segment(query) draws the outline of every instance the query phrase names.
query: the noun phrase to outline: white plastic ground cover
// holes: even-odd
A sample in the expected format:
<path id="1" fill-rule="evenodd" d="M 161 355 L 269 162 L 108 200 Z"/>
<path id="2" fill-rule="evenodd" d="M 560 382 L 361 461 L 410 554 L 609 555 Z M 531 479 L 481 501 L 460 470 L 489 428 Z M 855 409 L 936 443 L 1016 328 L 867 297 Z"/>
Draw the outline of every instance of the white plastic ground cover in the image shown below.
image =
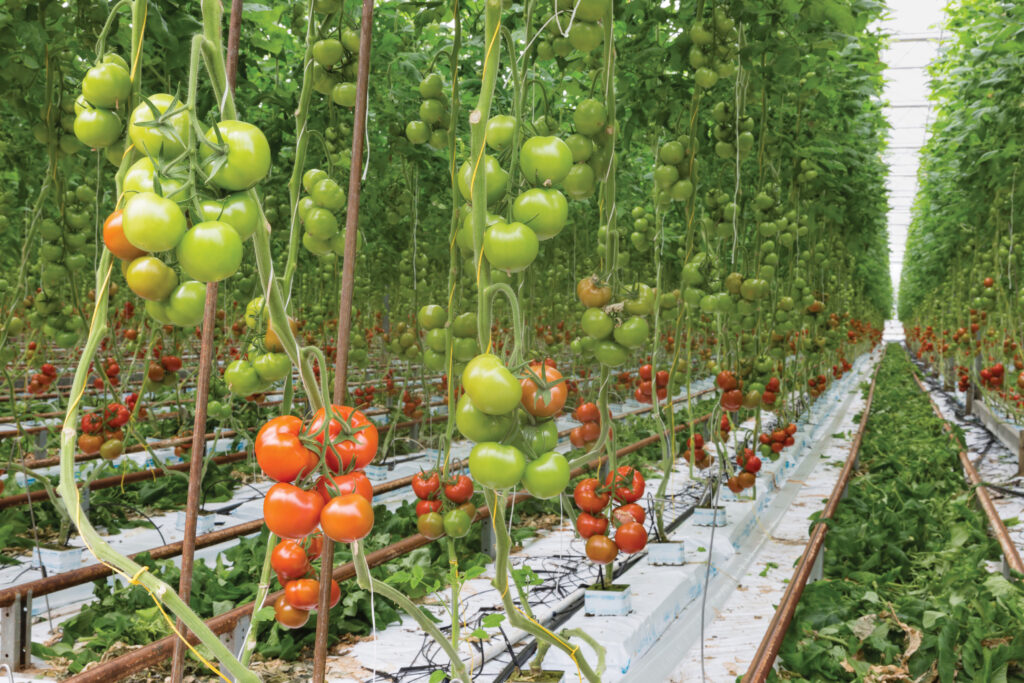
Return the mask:
<path id="1" fill-rule="evenodd" d="M 579 610 L 558 628 L 583 628 L 606 648 L 606 669 L 601 681 L 666 681 L 684 653 L 699 639 L 700 610 L 708 568 L 708 548 L 712 549 L 710 571 L 712 580 L 707 612 L 709 619 L 733 594 L 741 602 L 745 601 L 734 580 L 753 566 L 759 573 L 758 554 L 784 519 L 804 537 L 793 543 L 798 557 L 807 538 L 807 518 L 827 497 L 840 471 L 829 463 L 843 461 L 850 439 L 830 437 L 839 428 L 852 435 L 857 426 L 851 421 L 860 397 L 860 384 L 869 378 L 879 355 L 861 356 L 842 380 L 833 383 L 801 421 L 797 444 L 775 463 L 766 463 L 758 484 L 758 498 L 750 501 L 724 501 L 729 524 L 716 529 L 713 546 L 710 527 L 698 527 L 688 518 L 669 538 L 685 542 L 688 563 L 683 566 L 652 566 L 643 555 L 616 583 L 630 585 L 633 613 L 622 617 L 587 617 Z M 341 682 L 372 680 L 375 671 L 388 673 L 387 681 L 423 681 L 432 670 L 445 664 L 445 657 L 410 618 L 376 633 L 377 638 L 341 648 L 329 658 L 329 680 Z M 582 543 L 566 521 L 541 533 L 510 558 L 513 567 L 529 566 L 545 581 L 528 592 L 535 617 L 544 624 L 553 614 L 562 614 L 596 578 L 596 568 L 586 561 Z M 462 653 L 474 672 L 474 681 L 494 681 L 530 640 L 504 622 L 500 628 L 487 629 L 491 637 L 482 643 L 463 644 Z M 492 587 L 493 565 L 480 577 L 466 583 L 460 604 L 464 635 L 479 626 L 481 617 L 501 610 L 500 597 Z M 680 461 L 670 475 L 669 491 L 676 492 L 665 515 L 671 519 L 695 504 L 706 483 L 701 479 L 691 480 L 687 463 Z M 577 679 L 575 663 L 565 654 L 552 648 L 545 661 L 545 668 L 565 670 L 569 681 Z M 450 629 L 451 617 L 436 601 L 427 601 L 442 630 Z M 792 561 L 767 581 L 782 592 Z M 757 635 L 745 641 L 751 655 L 766 626 L 766 620 Z M 596 661 L 589 646 L 580 644 L 589 662 Z M 822 480 L 808 485 L 807 475 L 815 472 Z M 655 491 L 659 480 L 648 480 L 648 491 Z M 773 610 L 767 602 L 768 619 Z"/>
<path id="2" fill-rule="evenodd" d="M 1017 454 L 1011 451 L 982 424 L 978 417 L 964 415 L 963 393 L 943 390 L 943 378 L 929 376 L 923 364 L 919 363 L 922 380 L 929 389 L 932 398 L 938 406 L 943 418 L 960 427 L 963 431 L 969 458 L 984 483 L 996 485 L 987 489 L 1001 519 L 1006 523 L 1008 532 L 1019 552 L 1024 556 L 1024 478 L 1018 474 Z"/>
<path id="3" fill-rule="evenodd" d="M 31 629 L 33 642 L 44 642 L 50 640 L 61 623 L 78 613 L 83 605 L 93 600 L 91 583 L 33 599 L 32 609 L 35 619 Z M 183 534 L 178 525 L 178 512 L 171 511 L 149 517 L 154 526 L 130 528 L 104 539 L 122 554 L 130 554 L 182 540 Z M 215 528 L 237 525 L 262 518 L 262 499 L 272 482 L 260 481 L 246 484 L 236 490 L 231 500 L 208 505 L 206 509 L 213 513 Z M 43 577 L 37 566 L 40 558 L 34 553 L 32 557 L 24 556 L 22 564 L 0 567 L 0 586 L 21 584 Z M 402 462 L 389 466 L 387 480 L 410 476 L 433 464 L 437 450 L 427 449 L 400 458 Z M 68 550 L 74 561 L 63 567 L 64 571 L 95 563 L 94 558 L 86 551 L 80 538 L 76 536 L 70 541 Z M 404 500 L 413 500 L 414 496 L 408 486 L 375 496 L 374 504 L 384 504 L 390 509 L 397 509 Z M 214 563 L 220 553 L 238 542 L 232 539 L 224 543 L 196 550 L 195 558 Z M 471 447 L 470 442 L 458 441 L 451 445 L 451 459 L 466 461 Z M 36 673 L 30 675 L 16 674 L 15 681 L 54 681 L 43 674 Z M 556 420 L 559 432 L 580 424 L 567 415 Z M 692 383 L 692 391 L 696 393 L 710 387 L 714 379 L 709 377 Z M 641 406 L 613 403 L 610 407 L 614 416 Z M 33 666 L 45 671 L 47 661 L 33 656 Z M 174 457 L 172 448 L 156 450 L 157 457 Z M 568 440 L 562 438 L 557 450 L 566 451 L 569 447 Z M 580 547 L 579 553 L 566 555 L 575 563 L 582 551 Z M 217 450 L 232 450 L 219 443 Z M 180 567 L 180 555 L 172 560 Z M 681 390 L 676 398 L 685 397 L 685 390 Z M 109 576 L 108 581 L 121 580 Z M 147 456 L 144 452 L 133 456 Z"/>

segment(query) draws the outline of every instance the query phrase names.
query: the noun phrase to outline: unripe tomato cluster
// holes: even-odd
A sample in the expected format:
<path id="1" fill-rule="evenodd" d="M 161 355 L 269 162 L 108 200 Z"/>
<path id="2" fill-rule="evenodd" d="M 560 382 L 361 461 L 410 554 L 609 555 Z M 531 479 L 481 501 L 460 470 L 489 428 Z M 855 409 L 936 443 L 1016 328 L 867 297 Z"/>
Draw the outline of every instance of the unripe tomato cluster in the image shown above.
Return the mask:
<path id="1" fill-rule="evenodd" d="M 439 472 L 421 472 L 413 477 L 412 488 L 418 499 L 416 507 L 418 532 L 432 540 L 447 535 L 453 538 L 461 538 L 467 534 L 476 515 L 476 507 L 471 501 L 474 491 L 473 479 L 464 474 L 454 475 L 444 482 L 443 487 Z"/>
<path id="2" fill-rule="evenodd" d="M 457 428 L 467 439 L 476 442 L 469 455 L 469 469 L 474 481 L 483 487 L 498 491 L 510 489 L 522 483 L 528 492 L 540 499 L 553 498 L 565 490 L 570 478 L 569 466 L 565 456 L 555 451 L 558 435 L 553 418 L 562 411 L 567 395 L 565 382 L 551 360 L 531 363 L 517 379 L 498 357 L 491 354 L 480 354 L 467 363 L 462 376 L 463 395 L 459 399 L 455 415 Z"/>
<path id="3" fill-rule="evenodd" d="M 280 341 L 269 322 L 264 299 L 260 296 L 248 301 L 244 317 L 245 326 L 250 330 L 267 330 L 262 339 L 257 336 L 249 345 L 244 356 L 230 362 L 224 370 L 224 379 L 230 391 L 236 396 L 245 397 L 266 392 L 274 382 L 282 380 L 289 376 L 292 368 L 290 359 L 283 351 Z"/>
<path id="4" fill-rule="evenodd" d="M 603 484 L 596 478 L 586 478 L 579 482 L 574 489 L 574 502 L 581 511 L 576 522 L 577 531 L 586 541 L 586 553 L 589 559 L 597 564 L 603 565 L 612 562 L 620 551 L 629 554 L 638 552 L 646 546 L 648 535 L 643 525 L 646 518 L 645 510 L 636 503 L 643 495 L 646 481 L 639 471 L 627 465 L 621 465 L 613 473 L 609 473 Z M 618 506 L 613 508 L 609 506 L 613 497 Z M 610 527 L 615 533 L 608 534 Z"/>
<path id="5" fill-rule="evenodd" d="M 171 94 L 156 94 L 144 99 L 131 114 L 128 131 L 135 151 L 141 157 L 128 168 L 123 185 L 123 205 L 108 216 L 103 227 L 104 243 L 108 250 L 122 261 L 122 272 L 130 289 L 146 301 L 146 312 L 160 323 L 188 327 L 201 323 L 207 283 L 220 281 L 236 273 L 242 261 L 243 241 L 253 234 L 260 222 L 258 205 L 247 191 L 265 177 L 270 169 L 270 148 L 261 130 L 243 121 L 225 121 L 214 124 L 199 143 L 200 174 L 206 179 L 205 195 L 198 203 L 198 211 L 190 223 L 181 207 L 191 199 L 186 189 L 186 170 L 178 160 L 186 149 L 192 124 L 190 109 Z M 183 282 L 161 254 L 173 251 L 180 268 L 189 279 Z"/>
<path id="6" fill-rule="evenodd" d="M 351 109 L 355 107 L 357 96 L 356 82 L 358 67 L 358 57 L 360 38 L 358 31 L 347 26 L 339 32 L 338 37 L 325 37 L 315 42 L 312 47 L 313 67 L 312 80 L 314 89 L 323 95 L 330 97 L 334 104 Z"/>
<path id="7" fill-rule="evenodd" d="M 303 186 L 308 194 L 299 201 L 298 213 L 304 227 L 302 242 L 304 247 L 312 253 L 321 256 L 332 252 L 340 256 L 344 254 L 344 232 L 340 230 L 340 224 L 335 213 L 345 209 L 347 202 L 346 193 L 337 182 L 320 169 L 310 169 L 305 172 L 302 179 Z"/>
<path id="8" fill-rule="evenodd" d="M 674 296 L 660 297 L 655 289 L 643 283 L 639 283 L 626 292 L 627 298 L 619 304 L 608 306 L 612 296 L 611 287 L 596 276 L 582 278 L 577 284 L 577 296 L 586 309 L 581 317 L 581 327 L 585 335 L 580 341 L 579 350 L 586 356 L 593 355 L 600 363 L 609 367 L 618 367 L 627 361 L 631 350 L 638 349 L 646 343 L 650 334 L 650 325 L 645 317 L 654 312 L 656 306 L 667 308 L 674 307 L 676 300 Z"/>
<path id="9" fill-rule="evenodd" d="M 447 100 L 444 93 L 444 82 L 439 73 L 430 73 L 420 81 L 418 89 L 422 99 L 419 109 L 419 118 L 408 122 L 405 129 L 405 135 L 412 144 L 417 145 L 427 143 L 434 149 L 441 149 L 447 146 L 448 140 L 447 130 L 450 122 Z"/>
<path id="10" fill-rule="evenodd" d="M 111 146 L 120 139 L 123 128 L 118 112 L 123 109 L 131 91 L 131 80 L 126 62 L 117 54 L 111 53 L 104 56 L 100 62 L 89 69 L 82 81 L 82 93 L 74 103 L 75 117 L 73 127 L 75 135 L 82 144 L 93 149 L 103 149 Z"/>

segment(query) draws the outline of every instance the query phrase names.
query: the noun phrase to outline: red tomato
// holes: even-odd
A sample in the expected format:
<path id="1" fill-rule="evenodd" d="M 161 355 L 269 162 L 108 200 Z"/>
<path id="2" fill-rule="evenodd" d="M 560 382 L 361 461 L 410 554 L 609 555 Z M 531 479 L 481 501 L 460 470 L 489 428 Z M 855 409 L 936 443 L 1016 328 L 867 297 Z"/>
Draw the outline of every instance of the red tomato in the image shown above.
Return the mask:
<path id="1" fill-rule="evenodd" d="M 651 381 L 653 372 L 652 364 L 643 364 L 638 370 L 638 374 L 643 381 Z"/>
<path id="2" fill-rule="evenodd" d="M 302 578 L 309 570 L 309 562 L 305 551 L 299 543 L 289 539 L 281 540 L 276 546 L 271 553 L 271 565 L 280 578 L 287 580 Z"/>
<path id="3" fill-rule="evenodd" d="M 264 519 L 270 531 L 283 538 L 297 539 L 306 536 L 316 528 L 324 503 L 318 492 L 304 490 L 290 483 L 276 483 L 266 494 L 263 506 Z"/>
<path id="4" fill-rule="evenodd" d="M 334 486 L 329 486 L 327 479 L 321 476 L 317 482 L 317 489 L 326 504 L 333 497 L 350 493 L 356 493 L 362 496 L 372 503 L 374 490 L 371 482 L 363 472 L 358 470 L 345 474 L 332 476 Z"/>
<path id="5" fill-rule="evenodd" d="M 576 420 L 582 423 L 598 421 L 600 417 L 600 413 L 596 404 L 592 402 L 589 402 L 579 405 L 573 415 Z"/>
<path id="6" fill-rule="evenodd" d="M 753 473 L 757 473 L 761 469 L 762 463 L 759 457 L 753 455 L 746 458 L 744 465 L 744 469 L 748 472 Z"/>
<path id="7" fill-rule="evenodd" d="M 646 530 L 643 525 L 637 522 L 628 522 L 617 529 L 615 535 L 615 545 L 624 553 L 631 554 L 640 551 L 646 546 L 648 535 Z"/>
<path id="8" fill-rule="evenodd" d="M 444 488 L 445 495 L 449 500 L 458 505 L 466 502 L 470 500 L 474 492 L 474 485 L 472 479 L 468 476 L 463 474 L 458 476 L 455 483 L 446 485 Z"/>
<path id="9" fill-rule="evenodd" d="M 430 512 L 438 512 L 441 510 L 443 503 L 439 498 L 434 500 L 421 500 L 417 502 L 415 510 L 417 515 L 418 516 L 426 514 Z"/>
<path id="10" fill-rule="evenodd" d="M 325 535 L 338 542 L 352 542 L 363 538 L 369 533 L 373 526 L 374 516 L 372 505 L 362 496 L 358 494 L 347 494 L 334 498 L 324 506 L 320 516 L 321 527 Z"/>
<path id="11" fill-rule="evenodd" d="M 378 432 L 376 426 L 362 413 L 351 407 L 333 405 L 331 418 L 327 429 L 330 445 L 326 454 L 326 461 L 329 468 L 336 473 L 341 468 L 346 470 L 363 468 L 373 460 L 378 448 Z M 324 433 L 319 433 L 324 421 L 324 410 L 320 409 L 316 413 L 308 431 L 319 443 L 324 444 Z"/>
<path id="12" fill-rule="evenodd" d="M 302 419 L 291 415 L 283 415 L 268 421 L 258 432 L 254 446 L 257 462 L 266 475 L 278 482 L 291 482 L 304 476 L 316 468 L 318 461 L 317 456 L 303 445 L 299 437 L 302 427 Z"/>
<path id="13" fill-rule="evenodd" d="M 598 513 L 606 507 L 610 499 L 610 494 L 606 492 L 598 494 L 596 490 L 600 484 L 597 478 L 586 478 L 579 482 L 575 487 L 573 496 L 576 504 L 583 511 L 591 514 Z"/>
<path id="14" fill-rule="evenodd" d="M 319 588 L 319 580 L 311 578 L 299 579 L 289 581 L 284 588 L 285 598 L 289 605 L 297 609 L 306 610 L 311 610 L 317 607 Z"/>
<path id="15" fill-rule="evenodd" d="M 586 440 L 584 439 L 582 426 L 578 426 L 570 429 L 570 441 L 573 446 L 580 449 L 586 445 Z"/>
<path id="16" fill-rule="evenodd" d="M 607 531 L 608 523 L 607 518 L 594 516 L 583 511 L 577 518 L 576 523 L 576 529 L 582 538 L 587 539 L 596 534 L 603 534 Z"/>
<path id="17" fill-rule="evenodd" d="M 644 477 L 639 471 L 627 465 L 624 465 L 617 468 L 614 485 L 616 500 L 626 503 L 632 503 L 639 499 L 643 496 L 645 485 Z M 610 472 L 605 481 L 605 487 L 612 487 L 612 475 Z"/>
<path id="18" fill-rule="evenodd" d="M 645 510 L 639 505 L 635 503 L 627 503 L 615 509 L 613 514 L 617 514 L 617 518 L 622 519 L 619 513 L 629 516 L 629 519 L 623 519 L 623 523 L 631 520 L 643 524 L 646 518 Z"/>
<path id="19" fill-rule="evenodd" d="M 411 486 L 416 496 L 421 499 L 431 499 L 437 497 L 437 493 L 440 487 L 440 478 L 437 472 L 421 472 L 413 476 Z"/>

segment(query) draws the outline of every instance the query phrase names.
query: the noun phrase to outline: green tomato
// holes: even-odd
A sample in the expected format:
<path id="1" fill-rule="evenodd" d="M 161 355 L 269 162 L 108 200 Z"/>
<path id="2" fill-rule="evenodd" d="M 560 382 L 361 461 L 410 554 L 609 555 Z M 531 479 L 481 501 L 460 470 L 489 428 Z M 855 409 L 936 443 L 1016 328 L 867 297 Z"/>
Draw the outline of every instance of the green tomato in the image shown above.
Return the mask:
<path id="1" fill-rule="evenodd" d="M 523 271 L 536 259 L 539 249 L 539 242 L 535 233 L 529 227 L 519 222 L 506 223 L 502 222 L 493 225 L 487 229 L 484 235 L 483 250 L 488 261 L 493 267 L 510 273 Z"/>
<path id="2" fill-rule="evenodd" d="M 313 168 L 304 172 L 302 182 L 303 187 L 307 193 L 311 191 L 312 187 L 321 180 L 328 178 L 328 174 L 324 171 L 320 169 Z"/>
<path id="3" fill-rule="evenodd" d="M 305 228 L 308 233 L 321 240 L 329 240 L 338 234 L 340 230 L 339 223 L 332 212 L 324 208 L 315 206 L 306 210 L 303 220 Z"/>
<path id="4" fill-rule="evenodd" d="M 578 104 L 573 114 L 573 118 L 574 124 L 578 133 L 591 137 L 595 135 L 600 131 L 604 129 L 607 118 L 607 111 L 604 104 L 595 99 L 591 98 L 582 101 Z"/>
<path id="5" fill-rule="evenodd" d="M 508 148 L 511 144 L 516 122 L 515 117 L 507 115 L 496 115 L 489 119 L 486 126 L 486 141 L 488 146 L 495 151 L 503 151 Z"/>
<path id="6" fill-rule="evenodd" d="M 558 430 L 554 420 L 545 420 L 536 424 L 530 424 L 525 413 L 520 413 L 520 424 L 519 433 L 513 441 L 513 445 L 525 451 L 536 454 L 544 453 L 553 450 L 558 444 Z"/>
<path id="7" fill-rule="evenodd" d="M 126 100 L 130 94 L 131 82 L 128 70 L 115 63 L 106 62 L 96 65 L 88 70 L 82 82 L 82 94 L 88 102 L 97 107 L 107 109 L 113 109 Z"/>
<path id="8" fill-rule="evenodd" d="M 331 89 L 331 99 L 336 104 L 348 108 L 354 108 L 356 103 L 358 92 L 356 84 L 349 82 L 340 82 L 334 84 Z"/>
<path id="9" fill-rule="evenodd" d="M 448 337 L 446 329 L 440 328 L 436 328 L 427 331 L 424 337 L 424 341 L 428 349 L 443 356 L 446 350 Z"/>
<path id="10" fill-rule="evenodd" d="M 472 252 L 474 248 L 473 212 L 468 210 L 456 235 L 456 244 L 463 250 L 467 252 Z M 504 222 L 503 217 L 488 213 L 487 212 L 485 228 L 495 224 Z M 475 263 L 472 271 L 475 273 Z"/>
<path id="11" fill-rule="evenodd" d="M 523 483 L 528 492 L 535 497 L 541 499 L 550 499 L 556 497 L 566 489 L 570 480 L 570 470 L 568 462 L 563 454 L 551 451 L 544 454 L 527 464 L 524 472 Z"/>
<path id="12" fill-rule="evenodd" d="M 441 76 L 437 73 L 430 73 L 422 79 L 418 86 L 420 97 L 426 99 L 438 99 L 442 97 L 444 84 Z"/>
<path id="13" fill-rule="evenodd" d="M 417 314 L 417 319 L 420 327 L 425 330 L 433 330 L 444 326 L 447 317 L 444 308 L 435 304 L 428 304 L 420 308 Z M 440 351 L 441 349 L 435 349 Z"/>
<path id="14" fill-rule="evenodd" d="M 214 124 L 206 135 L 206 139 L 215 146 L 226 145 L 226 157 L 206 146 L 201 147 L 200 157 L 203 164 L 203 170 L 211 184 L 226 190 L 237 191 L 249 189 L 264 179 L 269 172 L 271 163 L 270 149 L 266 138 L 259 128 L 247 122 L 229 120 Z"/>
<path id="15" fill-rule="evenodd" d="M 156 192 L 156 187 L 158 183 L 160 188 L 159 196 L 177 201 L 183 201 L 187 199 L 183 180 L 165 173 L 157 173 L 152 160 L 147 157 L 137 161 L 130 166 L 125 175 L 123 186 L 123 192 L 126 197 L 130 198 L 135 194 L 143 192 Z"/>
<path id="16" fill-rule="evenodd" d="M 569 41 L 574 48 L 582 52 L 587 53 L 591 52 L 603 43 L 603 29 L 599 24 L 590 22 L 578 21 L 574 21 L 569 33 Z"/>
<path id="17" fill-rule="evenodd" d="M 177 246 L 185 234 L 187 226 L 184 214 L 175 202 L 151 192 L 140 192 L 129 199 L 124 207 L 122 216 L 124 236 L 136 248 L 149 252 L 159 252 L 171 250 Z"/>
<path id="18" fill-rule="evenodd" d="M 625 363 L 628 358 L 628 352 L 626 348 L 613 341 L 606 340 L 593 342 L 593 352 L 598 361 L 604 365 L 611 367 L 616 367 Z"/>
<path id="19" fill-rule="evenodd" d="M 261 380 L 265 383 L 269 383 L 285 379 L 291 372 L 291 362 L 287 354 L 276 352 L 270 352 L 258 355 L 251 361 L 254 368 Z"/>
<path id="20" fill-rule="evenodd" d="M 129 136 L 136 149 L 141 153 L 152 157 L 175 158 L 184 151 L 184 143 L 189 133 L 190 119 L 188 111 L 184 104 L 169 94 L 156 94 L 148 97 L 149 103 L 142 101 L 130 115 Z M 160 116 L 170 110 L 175 112 L 163 126 L 144 126 L 140 124 L 154 121 L 154 107 Z"/>
<path id="21" fill-rule="evenodd" d="M 646 315 L 653 312 L 657 299 L 656 290 L 643 283 L 639 283 L 632 298 L 624 302 L 624 311 L 631 315 Z"/>
<path id="22" fill-rule="evenodd" d="M 230 391 L 235 395 L 244 397 L 258 392 L 263 385 L 262 381 L 255 368 L 248 360 L 239 359 L 230 363 L 224 371 L 224 379 Z"/>
<path id="23" fill-rule="evenodd" d="M 490 415 L 503 415 L 512 411 L 519 405 L 522 395 L 520 381 L 507 369 L 501 359 L 492 354 L 479 354 L 468 363 L 462 375 L 462 384 L 476 408 Z"/>
<path id="24" fill-rule="evenodd" d="M 505 194 L 508 177 L 508 173 L 501 167 L 499 162 L 492 155 L 484 155 L 482 163 L 482 171 L 486 186 L 486 203 L 490 205 L 502 198 Z M 464 200 L 471 203 L 471 183 L 473 179 L 473 168 L 467 160 L 459 169 L 458 186 Z"/>
<path id="25" fill-rule="evenodd" d="M 504 439 L 510 432 L 515 422 L 515 416 L 510 413 L 503 415 L 489 415 L 476 408 L 468 394 L 463 394 L 458 401 L 455 413 L 456 425 L 463 436 L 468 439 L 475 442 L 498 441 Z"/>
<path id="26" fill-rule="evenodd" d="M 513 216 L 515 220 L 528 226 L 535 233 L 538 240 L 543 241 L 557 236 L 565 226 L 568 220 L 568 204 L 564 195 L 559 191 L 554 189 L 532 188 L 520 194 L 513 203 Z"/>
<path id="27" fill-rule="evenodd" d="M 175 325 L 181 327 L 193 327 L 198 325 L 202 322 L 205 304 L 206 286 L 198 281 L 187 281 L 177 286 L 171 293 L 164 304 L 164 310 L 167 318 Z"/>
<path id="28" fill-rule="evenodd" d="M 251 329 L 257 327 L 259 320 L 263 317 L 267 316 L 265 301 L 263 296 L 257 296 L 249 301 L 246 306 L 244 317 L 244 321 L 247 327 Z"/>
<path id="29" fill-rule="evenodd" d="M 459 338 L 475 338 L 477 333 L 477 318 L 475 313 L 471 312 L 467 312 L 459 315 L 454 318 L 451 330 L 454 337 Z"/>
<path id="30" fill-rule="evenodd" d="M 577 201 L 582 201 L 593 195 L 596 188 L 597 179 L 594 168 L 591 165 L 584 163 L 573 164 L 573 166 L 563 183 L 563 188 L 570 198 Z"/>
<path id="31" fill-rule="evenodd" d="M 443 522 L 443 528 L 446 535 L 453 538 L 461 538 L 467 535 L 470 529 L 472 521 L 466 511 L 461 508 L 455 508 L 450 510 L 444 515 Z"/>
<path id="32" fill-rule="evenodd" d="M 426 122 L 419 120 L 414 120 L 407 123 L 405 131 L 407 139 L 413 144 L 417 145 L 426 143 L 430 138 L 431 131 L 429 126 Z"/>
<path id="33" fill-rule="evenodd" d="M 464 337 L 454 339 L 452 353 L 453 357 L 457 362 L 464 363 L 470 361 L 479 353 L 479 349 L 477 341 L 475 337 Z"/>
<path id="34" fill-rule="evenodd" d="M 177 277 L 173 269 L 164 264 L 161 260 L 153 256 L 143 256 L 133 260 L 126 268 L 125 277 L 129 288 L 137 295 L 146 300 L 163 301 L 168 297 L 177 285 Z"/>
<path id="35" fill-rule="evenodd" d="M 430 370 L 434 372 L 442 372 L 445 368 L 445 354 L 430 348 L 424 349 L 423 359 L 425 366 Z"/>
<path id="36" fill-rule="evenodd" d="M 528 182 L 534 185 L 541 185 L 545 187 L 551 187 L 560 183 L 565 179 L 573 165 L 573 157 L 572 152 L 566 143 L 556 136 L 533 136 L 524 143 L 520 153 L 520 166 Z"/>
<path id="37" fill-rule="evenodd" d="M 168 315 L 164 302 L 153 300 L 147 300 L 145 303 L 145 311 L 150 317 L 163 325 L 173 325 L 174 323 Z"/>
<path id="38" fill-rule="evenodd" d="M 347 200 L 345 192 L 336 181 L 328 177 L 324 177 L 313 184 L 309 194 L 317 205 L 331 211 L 338 211 L 342 209 L 346 206 Z"/>
<path id="39" fill-rule="evenodd" d="M 74 118 L 73 129 L 78 140 L 85 146 L 96 149 L 104 148 L 112 144 L 120 137 L 122 128 L 120 119 L 113 111 L 105 109 L 85 109 Z"/>
<path id="40" fill-rule="evenodd" d="M 221 200 L 208 199 L 201 202 L 200 207 L 200 214 L 203 221 L 221 221 L 231 226 L 238 234 L 239 238 L 243 241 L 252 235 L 260 224 L 259 208 L 255 200 L 246 192 L 240 192 L 229 195 Z"/>
<path id="41" fill-rule="evenodd" d="M 632 316 L 614 330 L 614 338 L 616 342 L 627 348 L 637 348 L 643 345 L 646 341 L 650 330 L 646 319 L 639 316 Z"/>
<path id="42" fill-rule="evenodd" d="M 581 327 L 585 333 L 596 340 L 603 340 L 613 333 L 614 327 L 614 322 L 610 316 L 601 309 L 596 308 L 588 308 L 583 314 L 581 318 Z"/>
<path id="43" fill-rule="evenodd" d="M 515 447 L 492 442 L 477 443 L 471 451 L 468 459 L 470 472 L 475 481 L 482 486 L 494 490 L 502 490 L 512 488 L 519 483 L 523 475 L 526 465 L 525 457 L 521 451 Z"/>
<path id="44" fill-rule="evenodd" d="M 441 100 L 430 98 L 422 101 L 420 105 L 419 112 L 420 120 L 432 126 L 440 123 L 445 113 L 445 105 Z"/>
<path id="45" fill-rule="evenodd" d="M 594 151 L 594 144 L 590 137 L 575 132 L 566 139 L 566 143 L 571 150 L 574 163 L 583 163 L 589 160 Z"/>
<path id="46" fill-rule="evenodd" d="M 313 58 L 318 65 L 329 68 L 340 62 L 344 54 L 344 49 L 340 41 L 332 38 L 317 40 L 313 45 L 312 52 Z"/>
<path id="47" fill-rule="evenodd" d="M 217 282 L 233 275 L 240 266 L 242 258 L 242 244 L 237 232 L 229 224 L 218 221 L 206 221 L 197 224 L 184 235 L 177 248 L 177 256 L 181 267 L 190 277 L 201 282 Z"/>

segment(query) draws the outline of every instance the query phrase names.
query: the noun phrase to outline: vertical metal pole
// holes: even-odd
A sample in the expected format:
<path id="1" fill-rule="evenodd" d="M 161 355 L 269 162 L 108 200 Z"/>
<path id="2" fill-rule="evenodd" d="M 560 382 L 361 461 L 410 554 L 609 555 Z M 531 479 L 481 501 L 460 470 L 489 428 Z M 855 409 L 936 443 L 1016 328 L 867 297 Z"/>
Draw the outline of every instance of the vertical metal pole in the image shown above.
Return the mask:
<path id="1" fill-rule="evenodd" d="M 207 283 L 201 334 L 200 364 L 197 382 L 194 420 L 191 450 L 184 536 L 182 543 L 179 595 L 184 602 L 188 603 L 190 598 L 202 474 L 205 457 L 205 440 L 209 386 L 212 373 L 214 353 L 213 333 L 216 322 L 217 282 Z M 234 90 L 237 65 L 242 0 L 232 0 L 228 40 L 227 77 L 230 89 Z M 184 671 L 185 643 L 179 638 L 174 645 L 171 676 L 172 683 L 181 683 Z M 180 633 L 184 630 L 184 623 L 178 618 L 176 627 Z"/>
<path id="2" fill-rule="evenodd" d="M 340 404 L 344 399 L 347 387 L 347 371 L 353 294 L 362 167 L 368 103 L 368 82 L 374 1 L 363 0 L 358 61 L 357 91 L 350 172 L 342 280 L 337 329 L 333 403 Z M 325 536 L 321 556 L 320 585 L 312 683 L 325 682 L 329 623 L 329 603 L 333 566 L 334 542 Z"/>

